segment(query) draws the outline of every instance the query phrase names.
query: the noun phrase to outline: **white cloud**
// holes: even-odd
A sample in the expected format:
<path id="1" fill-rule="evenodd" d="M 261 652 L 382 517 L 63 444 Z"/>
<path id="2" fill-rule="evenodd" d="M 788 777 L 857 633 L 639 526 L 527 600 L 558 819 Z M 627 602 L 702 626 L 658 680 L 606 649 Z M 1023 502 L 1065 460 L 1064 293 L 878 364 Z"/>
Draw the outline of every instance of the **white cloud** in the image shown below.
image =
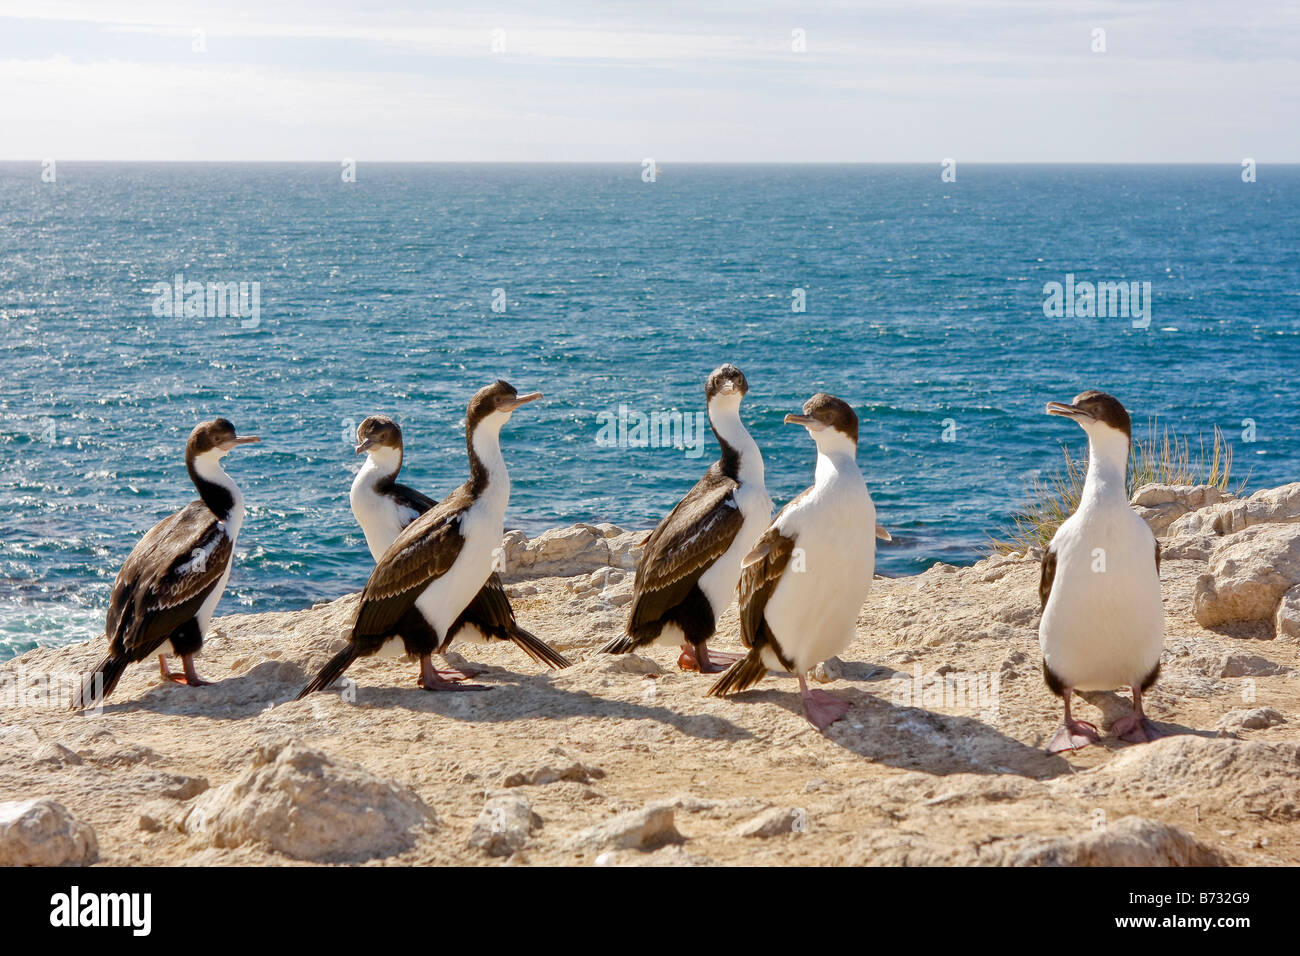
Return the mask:
<path id="1" fill-rule="evenodd" d="M 1028 4 L 1014 1 L 836 4 L 791 13 L 787 5 L 571 4 L 553 18 L 508 5 L 493 12 L 402 8 L 378 14 L 357 3 L 139 1 L 130 5 L 53 0 L 37 5 L 0 0 L 0 17 L 23 25 L 24 48 L 6 47 L 0 18 L 0 125 L 8 158 L 334 159 L 343 156 L 440 160 L 617 160 L 884 161 L 934 160 L 951 154 L 972 161 L 1219 160 L 1248 155 L 1276 161 L 1300 159 L 1294 17 L 1274 3 L 1255 4 L 1231 21 L 1201 3 Z M 1090 54 L 1087 31 L 1101 17 L 1108 30 L 1108 53 Z M 808 54 L 789 51 L 789 30 L 795 17 L 808 32 Z M 198 25 L 207 32 L 208 53 L 190 54 L 189 34 Z M 507 53 L 490 52 L 491 28 L 505 28 Z"/>

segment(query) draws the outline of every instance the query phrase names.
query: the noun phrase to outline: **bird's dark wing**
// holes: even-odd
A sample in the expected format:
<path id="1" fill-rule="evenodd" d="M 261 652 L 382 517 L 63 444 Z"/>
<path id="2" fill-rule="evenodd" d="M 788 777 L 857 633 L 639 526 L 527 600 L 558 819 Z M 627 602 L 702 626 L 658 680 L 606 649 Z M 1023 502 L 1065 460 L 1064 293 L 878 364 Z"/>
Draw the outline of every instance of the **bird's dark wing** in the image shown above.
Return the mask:
<path id="1" fill-rule="evenodd" d="M 1155 563 L 1158 576 L 1159 575 L 1161 563 L 1162 550 L 1158 539 L 1155 543 Z"/>
<path id="2" fill-rule="evenodd" d="M 747 556 L 743 559 L 739 585 L 740 619 L 743 643 L 748 647 L 755 648 L 771 642 L 771 633 L 764 620 L 766 606 L 789 563 L 795 547 L 795 541 L 778 530 L 775 524 L 770 526 Z M 773 647 L 779 657 L 783 655 L 780 649 Z"/>
<path id="3" fill-rule="evenodd" d="M 393 484 L 392 493 L 400 504 L 413 511 L 417 515 L 421 515 L 436 506 L 437 502 L 417 490 L 402 484 Z"/>
<path id="4" fill-rule="evenodd" d="M 460 529 L 462 518 L 474 500 L 463 487 L 407 526 L 383 554 L 372 572 L 362 593 L 361 602 L 354 628 L 354 635 L 388 635 L 427 586 L 450 569 L 465 543 Z"/>
<path id="5" fill-rule="evenodd" d="M 150 655 L 179 626 L 194 617 L 223 575 L 232 557 L 233 546 L 225 527 L 205 505 L 196 501 L 154 526 L 135 547 L 120 571 L 111 597 L 106 631 L 110 640 L 110 653 L 138 660 Z"/>
<path id="6" fill-rule="evenodd" d="M 1041 608 L 1044 611 L 1049 599 L 1054 580 L 1057 563 L 1057 554 L 1050 546 L 1044 553 L 1041 563 L 1041 571 L 1039 589 Z"/>
<path id="7" fill-rule="evenodd" d="M 633 602 L 627 627 L 629 634 L 646 623 L 657 620 L 684 600 L 704 572 L 730 547 L 744 520 L 734 498 L 737 483 L 711 468 L 708 473 L 656 528 L 647 542 L 637 567 Z"/>
<path id="8" fill-rule="evenodd" d="M 478 627 L 484 634 L 508 639 L 516 628 L 516 620 L 499 575 L 494 572 L 471 602 L 462 613 L 457 623 L 471 623 Z"/>

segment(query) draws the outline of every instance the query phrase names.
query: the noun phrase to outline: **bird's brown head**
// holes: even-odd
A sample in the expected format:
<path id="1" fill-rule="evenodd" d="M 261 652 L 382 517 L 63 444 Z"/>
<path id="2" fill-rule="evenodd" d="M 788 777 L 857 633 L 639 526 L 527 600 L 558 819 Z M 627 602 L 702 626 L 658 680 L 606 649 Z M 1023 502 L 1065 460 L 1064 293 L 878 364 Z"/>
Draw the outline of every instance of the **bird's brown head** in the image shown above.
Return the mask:
<path id="1" fill-rule="evenodd" d="M 260 438 L 256 436 L 238 437 L 233 423 L 224 418 L 217 418 L 197 425 L 189 436 L 186 447 L 186 456 L 188 460 L 207 455 L 214 454 L 220 457 L 239 445 L 259 442 Z"/>
<path id="2" fill-rule="evenodd" d="M 403 446 L 402 433 L 400 428 L 390 417 L 380 415 L 366 417 L 358 427 L 356 435 L 357 444 L 355 450 L 358 455 L 373 449 L 390 449 L 401 453 Z"/>
<path id="3" fill-rule="evenodd" d="M 726 362 L 711 373 L 706 381 L 706 399 L 710 402 L 719 396 L 731 396 L 742 397 L 748 392 L 748 384 L 746 378 L 739 368 L 732 364 Z"/>
<path id="4" fill-rule="evenodd" d="M 847 402 L 826 393 L 817 393 L 805 402 L 801 414 L 786 414 L 784 423 L 804 425 L 816 440 L 820 434 L 830 432 L 844 436 L 856 447 L 858 440 L 858 417 Z"/>
<path id="5" fill-rule="evenodd" d="M 1131 418 L 1124 406 L 1114 397 L 1098 390 L 1088 390 L 1077 395 L 1071 403 L 1049 402 L 1046 406 L 1046 414 L 1069 418 L 1088 431 L 1094 426 L 1101 425 L 1122 433 L 1131 442 Z"/>
<path id="6" fill-rule="evenodd" d="M 515 410 L 525 404 L 542 398 L 541 392 L 519 395 L 514 387 L 502 379 L 494 383 L 480 389 L 469 402 L 466 419 L 467 432 L 471 433 L 482 424 L 487 423 L 503 424 Z"/>

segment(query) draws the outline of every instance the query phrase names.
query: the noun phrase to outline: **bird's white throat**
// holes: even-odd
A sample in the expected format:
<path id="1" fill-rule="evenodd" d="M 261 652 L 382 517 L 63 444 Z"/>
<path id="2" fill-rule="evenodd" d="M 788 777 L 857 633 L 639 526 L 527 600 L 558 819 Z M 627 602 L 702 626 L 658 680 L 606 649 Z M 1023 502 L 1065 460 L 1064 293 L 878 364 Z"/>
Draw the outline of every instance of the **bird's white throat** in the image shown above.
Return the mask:
<path id="1" fill-rule="evenodd" d="M 371 486 L 384 479 L 394 478 L 400 470 L 402 462 L 402 451 L 388 446 L 382 446 L 369 449 L 365 460 L 354 481 L 354 487 L 360 488 Z"/>
<path id="2" fill-rule="evenodd" d="M 1108 503 L 1122 502 L 1127 507 L 1128 499 L 1126 478 L 1130 446 L 1129 437 L 1117 429 L 1100 423 L 1094 423 L 1085 428 L 1089 438 L 1089 458 L 1084 487 L 1080 502 L 1081 508 Z"/>

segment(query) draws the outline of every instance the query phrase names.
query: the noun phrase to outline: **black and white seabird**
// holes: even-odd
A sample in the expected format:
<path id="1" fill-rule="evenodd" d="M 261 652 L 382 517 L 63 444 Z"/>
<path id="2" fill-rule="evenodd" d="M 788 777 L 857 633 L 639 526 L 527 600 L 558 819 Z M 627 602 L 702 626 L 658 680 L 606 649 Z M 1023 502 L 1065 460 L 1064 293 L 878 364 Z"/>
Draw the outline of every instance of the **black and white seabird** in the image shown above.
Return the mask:
<path id="1" fill-rule="evenodd" d="M 1053 753 L 1080 748 L 1101 739 L 1095 725 L 1071 717 L 1071 697 L 1074 690 L 1108 690 L 1127 685 L 1133 692 L 1133 711 L 1111 726 L 1118 738 L 1143 743 L 1163 735 L 1143 714 L 1142 694 L 1158 677 L 1163 640 L 1163 608 L 1159 577 L 1160 547 L 1148 524 L 1130 508 L 1126 482 L 1131 442 L 1131 418 L 1120 402 L 1106 393 L 1093 390 L 1080 393 L 1071 404 L 1048 402 L 1046 413 L 1073 419 L 1089 437 L 1088 469 L 1078 508 L 1057 530 L 1043 557 L 1039 592 L 1042 606 L 1039 634 L 1046 684 L 1064 703 L 1064 722 L 1047 747 Z"/>
<path id="2" fill-rule="evenodd" d="M 805 403 L 801 414 L 788 414 L 785 423 L 804 425 L 817 445 L 814 483 L 785 506 L 743 561 L 739 586 L 742 639 L 750 651 L 708 690 L 711 697 L 737 693 L 757 683 L 771 669 L 793 672 L 798 678 L 807 719 L 822 732 L 847 712 L 848 704 L 822 691 L 808 689 L 805 674 L 817 664 L 845 650 L 854 638 L 857 619 L 872 584 L 875 562 L 876 510 L 857 462 L 858 418 L 849 405 L 836 397 L 820 392 Z"/>
<path id="3" fill-rule="evenodd" d="M 136 545 L 119 571 L 111 594 L 105 629 L 110 651 L 84 683 L 73 705 L 80 708 L 100 702 L 114 689 L 126 666 L 158 653 L 161 676 L 169 680 L 197 687 L 208 683 L 197 676 L 192 656 L 200 650 L 210 621 L 229 579 L 236 541 L 245 516 L 243 495 L 221 465 L 221 458 L 238 445 L 260 441 L 257 436 L 237 437 L 234 425 L 223 417 L 197 425 L 187 440 L 185 457 L 188 473 L 201 498 L 151 527 Z M 181 656 L 184 675 L 173 674 L 166 665 L 166 652 Z"/>
<path id="4" fill-rule="evenodd" d="M 353 513 L 364 532 L 369 549 L 377 563 L 406 526 L 436 505 L 436 501 L 416 490 L 396 481 L 403 462 L 404 448 L 401 428 L 387 416 L 370 416 L 358 426 L 356 453 L 368 455 L 350 489 L 350 502 Z M 570 662 L 538 638 L 518 625 L 499 574 L 494 571 L 454 625 L 451 640 L 507 640 L 513 642 L 537 662 L 555 668 L 568 667 Z M 455 679 L 463 679 L 465 675 L 455 671 L 439 671 Z M 388 645 L 397 649 L 401 646 L 395 641 Z"/>
<path id="5" fill-rule="evenodd" d="M 471 477 L 465 483 L 411 522 L 381 555 L 365 586 L 348 643 L 298 695 L 298 700 L 333 683 L 357 657 L 376 654 L 390 642 L 421 658 L 419 684 L 427 690 L 470 689 L 439 677 L 430 656 L 445 649 L 460 626 L 462 613 L 483 589 L 493 570 L 493 555 L 502 538 L 510 483 L 500 444 L 500 430 L 517 408 L 542 396 L 538 393 L 519 396 L 513 386 L 500 380 L 477 391 L 468 405 L 465 428 Z"/>
<path id="6" fill-rule="evenodd" d="M 708 651 L 707 642 L 715 632 L 717 619 L 734 599 L 742 557 L 748 553 L 770 521 L 773 504 L 764 487 L 764 465 L 760 451 L 740 419 L 740 405 L 748 389 L 746 377 L 734 365 L 724 364 L 709 375 L 705 387 L 709 421 L 721 448 L 721 457 L 648 536 L 635 576 L 634 594 L 624 634 L 600 648 L 605 653 L 624 653 L 658 641 L 682 646 L 679 667 L 704 672 L 720 672 L 737 657 Z"/>

